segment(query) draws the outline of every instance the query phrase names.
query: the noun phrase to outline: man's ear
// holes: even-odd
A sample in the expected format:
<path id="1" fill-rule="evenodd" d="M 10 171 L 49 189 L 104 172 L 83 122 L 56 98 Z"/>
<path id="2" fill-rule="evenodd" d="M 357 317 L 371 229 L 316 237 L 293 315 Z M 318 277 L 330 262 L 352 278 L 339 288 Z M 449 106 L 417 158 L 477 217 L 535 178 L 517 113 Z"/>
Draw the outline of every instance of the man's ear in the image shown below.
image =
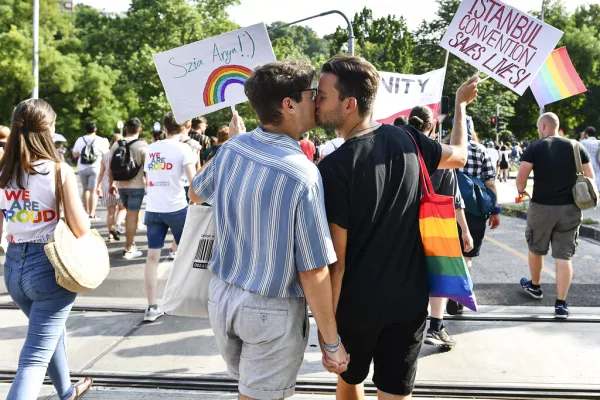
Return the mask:
<path id="1" fill-rule="evenodd" d="M 347 98 L 342 101 L 343 105 L 343 108 L 347 115 L 351 113 L 358 107 L 356 98 L 352 97 L 348 97 L 350 98 Z"/>
<path id="2" fill-rule="evenodd" d="M 295 108 L 292 99 L 288 97 L 287 97 L 283 99 L 281 105 L 283 111 L 288 112 L 290 113 L 295 111 Z"/>

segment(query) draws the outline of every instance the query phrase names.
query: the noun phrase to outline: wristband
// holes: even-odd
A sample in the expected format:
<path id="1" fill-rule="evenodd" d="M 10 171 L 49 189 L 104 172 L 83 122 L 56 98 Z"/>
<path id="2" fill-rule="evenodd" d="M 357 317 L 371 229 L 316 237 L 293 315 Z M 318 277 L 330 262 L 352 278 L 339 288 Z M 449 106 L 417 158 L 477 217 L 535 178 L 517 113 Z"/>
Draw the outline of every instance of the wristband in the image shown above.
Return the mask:
<path id="1" fill-rule="evenodd" d="M 323 338 L 322 342 L 323 346 L 327 352 L 332 353 L 333 353 L 337 352 L 341 344 L 341 339 L 339 335 L 338 336 L 338 341 L 334 344 L 327 344 Z"/>
<path id="2" fill-rule="evenodd" d="M 500 206 L 496 206 L 496 208 L 495 206 L 491 213 L 493 215 L 497 215 L 501 213 L 502 212 L 502 208 Z"/>

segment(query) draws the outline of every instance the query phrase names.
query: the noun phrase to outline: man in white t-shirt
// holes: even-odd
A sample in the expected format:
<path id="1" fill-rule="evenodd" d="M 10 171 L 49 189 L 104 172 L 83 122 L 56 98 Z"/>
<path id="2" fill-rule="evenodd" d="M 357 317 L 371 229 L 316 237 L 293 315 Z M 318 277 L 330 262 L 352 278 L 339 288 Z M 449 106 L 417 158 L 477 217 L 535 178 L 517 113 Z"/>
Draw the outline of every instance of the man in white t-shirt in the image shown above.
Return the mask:
<path id="1" fill-rule="evenodd" d="M 320 162 L 323 158 L 332 153 L 336 150 L 344 143 L 344 139 L 337 134 L 337 131 L 336 133 L 337 137 L 333 139 L 326 142 L 321 149 L 319 161 Z"/>
<path id="2" fill-rule="evenodd" d="M 152 322 L 165 313 L 157 306 L 157 268 L 167 232 L 170 228 L 177 245 L 181 237 L 186 218 L 188 204 L 181 178 L 183 173 L 191 183 L 196 171 L 197 156 L 188 145 L 180 142 L 180 135 L 186 130 L 185 123 L 178 124 L 172 112 L 168 112 L 164 117 L 163 124 L 167 134 L 167 138 L 149 145 L 145 160 L 144 167 L 147 179 L 147 188 L 145 222 L 147 227 L 148 251 L 145 269 L 145 286 L 149 306 L 145 313 L 144 321 Z"/>
<path id="3" fill-rule="evenodd" d="M 595 128 L 589 125 L 584 132 L 584 140 L 581 141 L 581 143 L 587 150 L 589 154 L 591 159 L 591 163 L 595 174 L 596 185 L 600 188 L 600 163 L 598 162 L 599 158 L 600 146 L 600 141 L 596 138 L 597 134 Z"/>
<path id="4" fill-rule="evenodd" d="M 87 121 L 85 125 L 85 135 L 77 139 L 73 148 L 73 157 L 78 159 L 78 173 L 83 189 L 83 204 L 86 211 L 92 220 L 100 220 L 95 214 L 97 202 L 96 186 L 102 160 L 102 155 L 109 151 L 108 142 L 103 138 L 96 135 L 97 129 L 95 123 Z"/>
<path id="5" fill-rule="evenodd" d="M 488 141 L 486 144 L 486 152 L 488 155 L 495 170 L 496 175 L 498 172 L 499 160 L 500 156 L 499 151 L 495 149 L 495 145 L 493 141 Z"/>

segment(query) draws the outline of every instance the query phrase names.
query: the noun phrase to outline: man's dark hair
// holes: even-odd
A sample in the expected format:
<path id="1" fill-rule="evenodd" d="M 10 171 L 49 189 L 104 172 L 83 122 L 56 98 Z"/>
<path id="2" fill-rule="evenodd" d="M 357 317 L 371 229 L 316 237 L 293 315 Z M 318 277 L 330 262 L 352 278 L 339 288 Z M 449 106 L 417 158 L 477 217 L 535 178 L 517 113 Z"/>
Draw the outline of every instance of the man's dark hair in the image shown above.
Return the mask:
<path id="1" fill-rule="evenodd" d="M 282 122 L 281 103 L 287 96 L 297 102 L 302 102 L 302 91 L 311 88 L 315 75 L 314 67 L 307 62 L 303 61 L 284 61 L 282 62 L 273 62 L 259 67 L 255 69 L 250 77 L 246 82 L 244 88 L 245 93 L 249 100 L 251 106 L 258 116 L 260 121 L 263 125 L 268 124 L 278 125 Z"/>
<path id="2" fill-rule="evenodd" d="M 584 132 L 589 136 L 592 137 L 596 137 L 596 129 L 594 127 L 590 126 L 586 128 Z"/>
<path id="3" fill-rule="evenodd" d="M 394 121 L 393 125 L 396 126 L 404 126 L 408 125 L 408 118 L 405 116 L 398 116 Z"/>
<path id="4" fill-rule="evenodd" d="M 419 131 L 423 132 L 429 124 L 433 124 L 434 117 L 432 111 L 429 107 L 425 106 L 415 106 L 411 111 L 409 118 L 409 124 L 414 127 Z"/>
<path id="5" fill-rule="evenodd" d="M 207 123 L 207 121 L 205 117 L 201 116 L 192 119 L 192 128 L 193 130 L 197 130 L 201 124 L 202 123 L 208 124 Z"/>
<path id="6" fill-rule="evenodd" d="M 89 121 L 85 123 L 85 132 L 89 134 L 93 133 L 95 132 L 97 128 L 95 124 L 93 122 Z"/>
<path id="7" fill-rule="evenodd" d="M 166 113 L 163 119 L 163 125 L 169 135 L 173 135 L 178 134 L 185 125 L 186 121 L 181 122 L 183 123 L 178 123 L 172 111 L 169 111 L 171 112 Z"/>
<path id="8" fill-rule="evenodd" d="M 129 134 L 133 134 L 131 135 L 138 133 L 139 129 L 143 126 L 141 122 L 138 118 L 134 117 L 128 120 L 125 125 L 126 133 Z"/>
<path id="9" fill-rule="evenodd" d="M 379 80 L 379 74 L 373 65 L 362 58 L 350 56 L 335 56 L 324 64 L 321 71 L 323 73 L 332 73 L 338 77 L 337 89 L 341 100 L 351 97 L 356 98 L 360 117 L 364 117 L 370 114 L 372 111 L 378 88 Z"/>

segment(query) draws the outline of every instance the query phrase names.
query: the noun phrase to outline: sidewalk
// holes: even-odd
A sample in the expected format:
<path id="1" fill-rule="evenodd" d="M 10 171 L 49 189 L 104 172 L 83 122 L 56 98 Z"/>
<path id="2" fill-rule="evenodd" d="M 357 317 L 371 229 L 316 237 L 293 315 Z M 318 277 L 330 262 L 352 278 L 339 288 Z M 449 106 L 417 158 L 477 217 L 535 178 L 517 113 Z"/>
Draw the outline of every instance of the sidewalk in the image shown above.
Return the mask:
<path id="1" fill-rule="evenodd" d="M 458 341 L 458 345 L 451 351 L 424 345 L 420 357 L 417 384 L 493 384 L 506 386 L 535 385 L 552 388 L 586 385 L 600 392 L 600 373 L 597 368 L 600 357 L 600 308 L 572 308 L 572 319 L 565 322 L 553 322 L 552 310 L 535 307 L 483 307 L 477 315 L 486 320 L 466 320 L 474 313 L 467 313 L 464 320 L 455 319 L 447 321 L 448 328 Z M 166 316 L 150 324 L 143 324 L 141 313 L 73 312 L 67 323 L 67 344 L 71 371 L 76 374 L 127 374 L 148 377 L 185 377 L 189 379 L 227 377 L 225 365 L 216 346 L 208 321 L 203 319 Z M 27 329 L 27 321 L 19 310 L 0 310 L 0 346 L 4 350 L 0 356 L 0 371 L 14 371 Z M 305 382 L 318 381 L 335 382 L 335 376 L 324 371 L 321 365 L 321 355 L 317 345 L 316 325 L 311 320 L 311 336 L 298 379 Z M 139 397 L 118 397 L 126 399 L 155 399 L 142 393 Z M 540 316 L 545 319 L 520 320 L 524 316 Z M 105 399 L 104 393 L 99 392 L 89 398 Z M 508 316 L 513 320 L 501 320 Z M 204 397 L 180 397 L 201 399 Z"/>

